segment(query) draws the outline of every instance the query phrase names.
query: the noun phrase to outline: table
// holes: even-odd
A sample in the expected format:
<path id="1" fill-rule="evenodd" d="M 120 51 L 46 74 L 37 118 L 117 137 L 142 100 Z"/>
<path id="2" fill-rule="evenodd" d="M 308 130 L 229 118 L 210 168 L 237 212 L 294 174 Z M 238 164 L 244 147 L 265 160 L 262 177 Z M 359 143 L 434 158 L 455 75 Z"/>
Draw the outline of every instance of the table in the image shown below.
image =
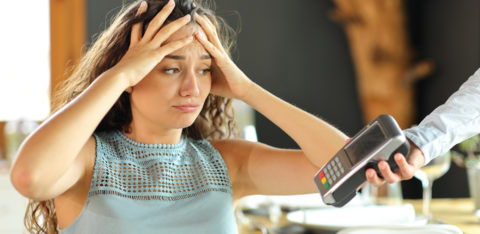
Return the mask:
<path id="1" fill-rule="evenodd" d="M 474 207 L 473 200 L 466 198 L 449 198 L 447 199 L 432 199 L 430 207 L 433 217 L 433 218 L 445 222 L 443 223 L 454 225 L 458 227 L 466 234 L 476 234 L 480 233 L 480 219 L 473 214 Z M 257 226 L 264 226 L 270 229 L 275 228 L 275 227 L 267 217 L 249 216 L 247 214 L 247 218 L 252 219 L 249 225 L 238 222 L 239 234 L 262 233 L 260 230 L 251 230 L 250 224 L 255 223 L 260 225 Z M 408 199 L 403 202 L 412 204 L 417 214 L 421 214 L 422 210 L 422 200 L 418 199 L 412 200 Z M 286 218 L 286 213 L 282 213 L 280 219 L 277 224 L 277 226 L 282 226 L 289 225 L 289 222 Z"/>
<path id="2" fill-rule="evenodd" d="M 480 219 L 474 215 L 474 204 L 472 199 L 468 198 L 449 198 L 445 199 L 432 199 L 430 209 L 434 219 L 440 220 L 448 224 L 454 225 L 458 227 L 466 234 L 476 234 L 480 233 Z M 422 210 L 422 199 L 416 200 L 406 200 L 404 201 L 413 205 L 417 214 L 421 214 Z"/>

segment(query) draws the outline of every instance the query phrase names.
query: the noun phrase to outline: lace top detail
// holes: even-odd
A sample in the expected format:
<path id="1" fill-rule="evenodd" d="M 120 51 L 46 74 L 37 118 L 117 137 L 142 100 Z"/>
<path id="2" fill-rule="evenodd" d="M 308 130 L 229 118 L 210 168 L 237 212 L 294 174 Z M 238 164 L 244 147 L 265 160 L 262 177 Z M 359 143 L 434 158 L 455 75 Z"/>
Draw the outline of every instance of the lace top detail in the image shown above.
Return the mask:
<path id="1" fill-rule="evenodd" d="M 96 144 L 96 160 L 87 202 L 82 212 L 72 224 L 60 232 L 65 233 L 236 233 L 236 226 L 233 214 L 231 185 L 225 163 L 220 155 L 207 140 L 194 140 L 187 138 L 182 138 L 178 144 L 169 145 L 157 144 L 144 144 L 133 141 L 118 131 L 112 132 L 95 134 Z M 108 228 L 102 227 L 102 221 L 111 223 Z"/>
<path id="2" fill-rule="evenodd" d="M 187 144 L 191 140 L 182 138 L 180 142 L 174 145 L 142 144 L 134 141 L 119 132 L 115 132 L 113 135 L 97 142 L 98 152 L 102 152 L 101 160 L 97 161 L 96 170 L 89 196 L 100 194 L 112 194 L 138 200 L 177 200 L 198 195 L 210 191 L 221 191 L 231 194 L 231 187 L 227 171 L 222 158 L 206 140 L 198 141 Z"/>

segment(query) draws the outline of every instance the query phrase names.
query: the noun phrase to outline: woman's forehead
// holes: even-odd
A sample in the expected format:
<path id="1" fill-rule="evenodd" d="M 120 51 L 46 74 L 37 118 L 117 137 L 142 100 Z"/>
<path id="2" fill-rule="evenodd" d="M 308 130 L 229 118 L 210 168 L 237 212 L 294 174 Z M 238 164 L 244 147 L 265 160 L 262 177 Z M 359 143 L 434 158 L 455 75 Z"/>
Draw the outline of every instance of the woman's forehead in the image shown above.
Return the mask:
<path id="1" fill-rule="evenodd" d="M 167 43 L 174 40 L 179 40 L 187 37 L 192 35 L 197 32 L 204 33 L 203 29 L 197 24 L 195 23 L 190 23 L 182 27 L 175 32 L 167 39 Z"/>
<path id="2" fill-rule="evenodd" d="M 201 27 L 197 24 L 195 24 L 191 23 L 191 24 L 186 25 L 181 28 L 170 36 L 165 42 L 164 44 L 172 41 L 179 40 L 192 36 L 197 32 L 204 34 L 204 32 Z M 209 53 L 205 50 L 205 49 L 195 38 L 193 42 L 178 50 L 171 54 L 182 53 L 192 53 L 200 55 L 207 54 Z"/>

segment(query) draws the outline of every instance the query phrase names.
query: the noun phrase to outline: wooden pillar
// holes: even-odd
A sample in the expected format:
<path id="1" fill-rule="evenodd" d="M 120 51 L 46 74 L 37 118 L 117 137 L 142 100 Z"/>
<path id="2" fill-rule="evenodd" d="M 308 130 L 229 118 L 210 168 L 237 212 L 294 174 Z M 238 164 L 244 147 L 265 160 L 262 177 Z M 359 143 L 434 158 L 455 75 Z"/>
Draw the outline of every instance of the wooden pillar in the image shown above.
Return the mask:
<path id="1" fill-rule="evenodd" d="M 86 39 L 86 0 L 50 0 L 51 38 L 51 97 L 54 97 L 59 84 L 68 77 L 72 66 L 77 64 L 84 52 L 84 46 Z"/>
<path id="2" fill-rule="evenodd" d="M 5 122 L 0 122 L 0 162 L 2 159 L 6 159 L 6 147 L 5 132 Z"/>
<path id="3" fill-rule="evenodd" d="M 337 7 L 332 13 L 332 18 L 343 25 L 350 44 L 351 53 L 355 66 L 359 96 L 365 122 L 368 123 L 380 114 L 385 113 L 391 114 L 398 122 L 402 128 L 410 127 L 414 122 L 416 106 L 415 107 L 413 81 L 428 74 L 433 68 L 433 64 L 429 62 L 422 62 L 416 65 L 412 65 L 412 50 L 409 43 L 409 36 L 405 17 L 404 0 L 334 0 Z"/>

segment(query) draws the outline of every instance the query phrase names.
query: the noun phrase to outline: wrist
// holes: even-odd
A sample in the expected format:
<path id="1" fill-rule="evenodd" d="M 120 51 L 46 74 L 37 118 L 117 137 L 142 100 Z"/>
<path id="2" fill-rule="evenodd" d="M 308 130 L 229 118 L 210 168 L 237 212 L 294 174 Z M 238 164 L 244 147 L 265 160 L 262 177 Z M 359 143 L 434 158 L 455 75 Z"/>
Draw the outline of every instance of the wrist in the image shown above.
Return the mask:
<path id="1" fill-rule="evenodd" d="M 236 97 L 237 99 L 241 100 L 247 104 L 250 98 L 258 87 L 256 83 L 247 78 L 245 78 L 245 82 L 243 86 L 243 92 L 241 92 L 241 94 Z"/>
<path id="2" fill-rule="evenodd" d="M 113 83 L 114 83 L 114 85 L 122 89 L 123 90 L 125 90 L 131 87 L 132 86 L 130 81 L 128 78 L 127 74 L 125 74 L 125 72 L 118 71 L 113 68 L 110 69 L 102 73 L 100 76 L 104 78 L 101 79 L 106 79 Z"/>
<path id="3" fill-rule="evenodd" d="M 412 141 L 409 139 L 408 139 L 410 146 L 409 160 L 413 161 L 414 166 L 418 169 L 424 165 L 425 161 L 425 157 L 422 150 Z"/>

